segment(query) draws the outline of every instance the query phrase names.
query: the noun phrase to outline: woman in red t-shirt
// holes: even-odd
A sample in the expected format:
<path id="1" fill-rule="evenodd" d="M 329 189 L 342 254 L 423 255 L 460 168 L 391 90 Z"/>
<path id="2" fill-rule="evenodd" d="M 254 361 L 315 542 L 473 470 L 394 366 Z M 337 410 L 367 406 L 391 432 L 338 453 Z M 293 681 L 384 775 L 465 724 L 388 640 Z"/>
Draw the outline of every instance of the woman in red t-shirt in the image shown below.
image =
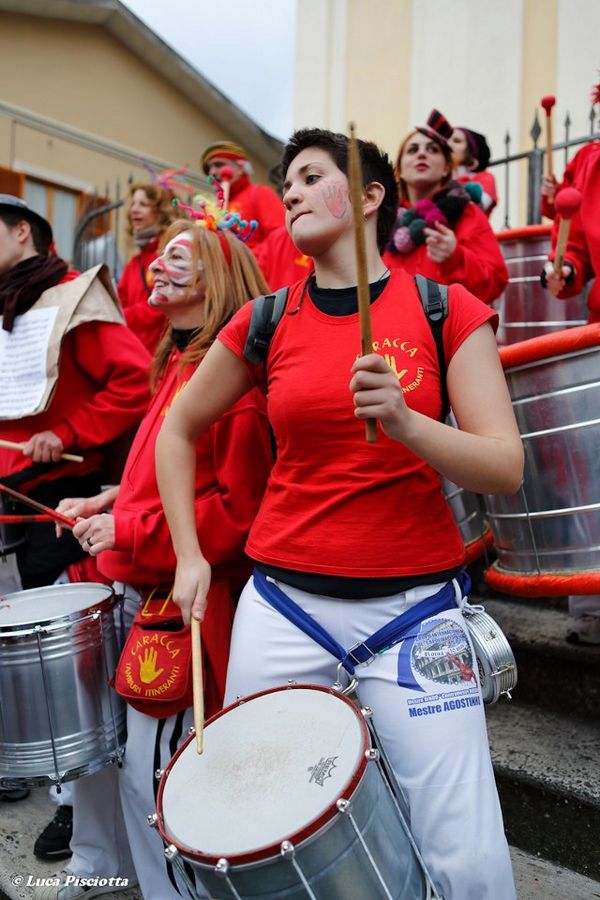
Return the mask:
<path id="1" fill-rule="evenodd" d="M 403 271 L 388 272 L 381 255 L 397 212 L 396 187 L 390 162 L 374 144 L 359 142 L 363 175 L 362 215 L 364 222 L 374 351 L 360 358 L 353 218 L 347 175 L 347 137 L 316 129 L 297 132 L 286 146 L 282 160 L 287 229 L 299 250 L 314 259 L 315 275 L 290 287 L 287 305 L 264 359 L 247 343 L 252 306 L 248 304 L 224 328 L 176 406 L 169 412 L 157 441 L 157 479 L 178 562 L 173 596 L 186 618 L 205 616 L 211 571 L 194 526 L 193 493 L 194 446 L 211 422 L 254 385 L 267 392 L 268 413 L 277 444 L 277 459 L 245 549 L 257 565 L 242 595 L 234 623 L 225 701 L 294 681 L 330 686 L 335 681 L 338 659 L 308 627 L 307 616 L 330 636 L 329 646 L 360 647 L 381 626 L 399 627 L 397 619 L 409 610 L 417 623 L 370 659 L 343 666 L 358 675 L 360 705 L 371 707 L 382 744 L 410 803 L 411 831 L 438 892 L 449 900 L 515 900 L 511 869 L 490 758 L 473 652 L 461 610 L 467 585 L 460 570 L 465 550 L 441 490 L 441 474 L 470 492 L 516 492 L 522 477 L 523 453 L 494 339 L 495 313 L 460 286 L 451 286 L 444 335 L 448 393 L 461 431 L 441 422 L 440 376 L 434 340 L 413 280 Z M 425 674 L 423 661 L 439 642 L 440 627 L 459 654 L 454 675 Z M 377 442 L 366 443 L 364 419 L 378 421 Z M 438 701 L 421 716 L 423 698 L 434 695 Z"/>
<path id="2" fill-rule="evenodd" d="M 508 273 L 497 240 L 484 212 L 473 202 L 463 184 L 451 179 L 455 161 L 449 141 L 454 130 L 442 114 L 433 109 L 426 124 L 413 130 L 401 143 L 395 167 L 400 197 L 397 220 L 383 258 L 388 268 L 402 268 L 411 275 L 420 274 L 444 284 L 460 283 L 484 302 L 490 303 L 500 295 L 508 281 Z"/>

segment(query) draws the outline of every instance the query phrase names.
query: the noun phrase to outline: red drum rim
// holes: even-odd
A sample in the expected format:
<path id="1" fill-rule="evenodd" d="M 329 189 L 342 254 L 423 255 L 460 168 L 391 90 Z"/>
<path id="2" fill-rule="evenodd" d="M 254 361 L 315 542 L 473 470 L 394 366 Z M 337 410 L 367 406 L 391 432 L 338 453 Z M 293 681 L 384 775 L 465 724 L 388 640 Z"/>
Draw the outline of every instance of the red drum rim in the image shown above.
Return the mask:
<path id="1" fill-rule="evenodd" d="M 600 572 L 558 572 L 525 574 L 504 570 L 495 563 L 485 572 L 485 580 L 488 585 L 499 592 L 524 597 L 548 597 L 563 596 L 571 594 L 579 595 L 594 594 L 600 593 Z"/>
<path id="2" fill-rule="evenodd" d="M 490 549 L 494 544 L 494 539 L 493 534 L 490 528 L 488 528 L 482 537 L 477 538 L 469 543 L 465 545 L 465 565 L 468 565 L 479 559 L 484 553 L 486 549 Z"/>
<path id="3" fill-rule="evenodd" d="M 205 728 L 240 705 L 245 705 L 263 696 L 283 691 L 304 690 L 314 690 L 333 695 L 351 707 L 359 722 L 363 741 L 363 751 L 360 755 L 360 761 L 355 772 L 340 793 L 340 797 L 350 800 L 363 777 L 368 762 L 366 752 L 369 746 L 368 728 L 357 706 L 344 695 L 335 689 L 313 684 L 294 684 L 261 691 L 238 700 L 211 717 L 205 724 Z M 167 844 L 172 845 L 186 858 L 213 867 L 225 854 L 217 856 L 203 853 L 178 843 L 164 828 L 163 805 L 163 794 L 169 774 L 184 751 L 196 737 L 193 733 L 178 749 L 166 768 L 160 781 L 157 797 L 157 825 L 160 835 Z M 339 813 L 335 801 L 317 817 L 302 828 L 282 839 L 298 845 L 315 834 L 332 820 Z M 250 852 L 239 854 L 230 854 L 225 857 L 230 865 L 240 865 L 264 861 L 280 855 L 281 841 L 271 844 L 262 846 Z"/>
<path id="4" fill-rule="evenodd" d="M 496 237 L 499 242 L 518 239 L 550 236 L 552 231 L 552 224 L 537 224 L 511 229 L 507 229 L 496 233 Z"/>
<path id="5" fill-rule="evenodd" d="M 526 364 L 552 358 L 568 353 L 576 352 L 600 345 L 600 322 L 566 329 L 552 333 L 546 334 L 499 348 L 500 359 L 505 370 Z"/>

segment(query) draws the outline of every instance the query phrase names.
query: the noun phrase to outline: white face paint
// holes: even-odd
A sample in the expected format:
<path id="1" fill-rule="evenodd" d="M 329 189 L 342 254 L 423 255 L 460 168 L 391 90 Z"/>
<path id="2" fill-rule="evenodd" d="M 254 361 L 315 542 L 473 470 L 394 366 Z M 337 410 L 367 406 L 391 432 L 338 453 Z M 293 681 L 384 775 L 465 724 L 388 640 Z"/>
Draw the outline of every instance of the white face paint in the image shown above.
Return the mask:
<path id="1" fill-rule="evenodd" d="M 204 283 L 203 278 L 198 279 L 194 291 L 190 290 L 194 282 L 194 264 L 192 252 L 192 242 L 193 236 L 191 231 L 185 231 L 173 238 L 165 247 L 161 255 L 151 263 L 149 269 L 153 277 L 152 292 L 148 301 L 151 305 L 159 308 L 164 305 L 172 305 L 176 303 L 186 303 L 204 296 Z M 198 268 L 201 272 L 204 268 L 201 261 L 198 261 Z"/>

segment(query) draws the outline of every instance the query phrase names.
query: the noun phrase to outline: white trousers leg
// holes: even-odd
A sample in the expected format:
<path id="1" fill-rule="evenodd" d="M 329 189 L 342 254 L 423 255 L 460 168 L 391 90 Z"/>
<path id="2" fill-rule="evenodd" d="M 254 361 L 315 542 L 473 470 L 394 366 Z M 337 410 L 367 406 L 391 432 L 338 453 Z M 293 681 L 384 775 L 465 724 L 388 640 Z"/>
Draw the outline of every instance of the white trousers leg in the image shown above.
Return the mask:
<path id="1" fill-rule="evenodd" d="M 91 877 L 117 877 L 135 879 L 135 868 L 130 854 L 119 794 L 118 771 L 116 766 L 110 765 L 96 773 L 73 782 L 73 837 L 71 843 L 72 857 L 67 867 L 77 875 Z"/>
<path id="2" fill-rule="evenodd" d="M 135 869 L 129 849 L 119 792 L 118 768 L 110 764 L 95 774 L 78 779 L 70 783 L 71 802 L 73 806 L 73 834 L 71 842 L 72 857 L 68 864 L 70 871 L 83 877 L 120 877 L 130 879 L 135 879 Z M 119 607 L 115 615 L 118 642 L 121 632 L 129 629 L 133 616 L 132 612 L 123 611 L 123 625 L 121 625 L 121 611 Z M 64 789 L 58 799 L 61 804 L 66 802 Z"/>
<path id="3" fill-rule="evenodd" d="M 481 693 L 471 670 L 476 668 L 472 646 L 459 608 L 438 615 L 423 624 L 420 637 L 405 641 L 358 668 L 360 702 L 372 708 L 377 731 L 399 781 L 408 796 L 412 833 L 433 879 L 444 900 L 515 900 L 512 870 L 489 753 Z M 261 598 L 250 581 L 242 594 L 234 623 L 225 704 L 245 695 L 283 684 L 290 678 L 299 682 L 330 685 L 335 681 L 337 661 Z M 436 586 L 421 587 L 392 597 L 362 601 L 348 601 L 319 597 L 280 584 L 281 589 L 312 616 L 346 649 L 371 635 L 385 623 L 436 591 Z M 448 648 L 440 657 L 439 646 Z"/>

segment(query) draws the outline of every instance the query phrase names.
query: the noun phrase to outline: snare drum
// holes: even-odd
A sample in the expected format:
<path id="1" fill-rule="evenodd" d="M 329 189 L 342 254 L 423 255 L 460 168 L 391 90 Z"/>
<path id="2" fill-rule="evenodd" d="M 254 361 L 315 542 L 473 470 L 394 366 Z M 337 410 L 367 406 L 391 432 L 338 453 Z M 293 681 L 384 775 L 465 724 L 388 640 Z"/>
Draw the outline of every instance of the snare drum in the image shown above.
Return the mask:
<path id="1" fill-rule="evenodd" d="M 161 778 L 156 815 L 151 818 L 167 845 L 166 856 L 177 863 L 180 857 L 190 863 L 212 898 L 270 898 L 274 900 L 348 900 L 353 897 L 394 900 L 424 900 L 434 895 L 408 829 L 399 799 L 374 746 L 364 713 L 339 692 L 324 687 L 291 685 L 246 697 L 212 718 L 205 728 L 203 754 L 198 756 L 194 734 L 176 753 Z"/>
<path id="2" fill-rule="evenodd" d="M 107 684 L 118 660 L 118 647 L 113 612 L 117 600 L 111 587 L 95 583 L 75 583 L 38 588 L 5 595 L 0 602 L 0 783 L 4 788 L 56 784 L 95 772 L 108 763 L 120 760 L 125 742 L 125 706 Z"/>

